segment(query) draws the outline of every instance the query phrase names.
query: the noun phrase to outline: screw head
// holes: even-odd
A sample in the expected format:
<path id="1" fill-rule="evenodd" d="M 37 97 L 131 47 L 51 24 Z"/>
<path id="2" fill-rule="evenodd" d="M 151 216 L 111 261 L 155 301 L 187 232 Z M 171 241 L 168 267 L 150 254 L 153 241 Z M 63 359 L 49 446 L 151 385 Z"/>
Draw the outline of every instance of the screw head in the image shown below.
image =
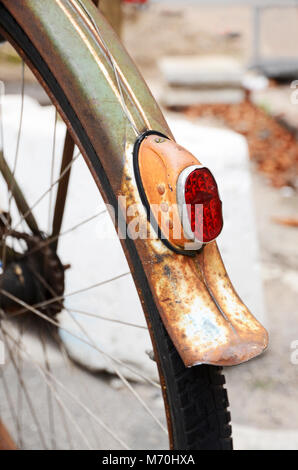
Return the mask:
<path id="1" fill-rule="evenodd" d="M 162 195 L 165 193 L 165 185 L 162 183 L 158 185 L 157 188 L 159 194 Z"/>

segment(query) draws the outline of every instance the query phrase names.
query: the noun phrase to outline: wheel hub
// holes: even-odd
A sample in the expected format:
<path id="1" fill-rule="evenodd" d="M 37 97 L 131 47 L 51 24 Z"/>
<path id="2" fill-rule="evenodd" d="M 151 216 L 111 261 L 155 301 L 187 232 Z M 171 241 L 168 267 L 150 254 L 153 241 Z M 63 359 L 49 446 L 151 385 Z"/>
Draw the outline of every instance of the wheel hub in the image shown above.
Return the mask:
<path id="1" fill-rule="evenodd" d="M 5 231 L 4 224 L 0 222 L 0 234 L 2 240 L 6 240 L 7 236 L 15 240 L 22 240 L 26 243 L 27 247 L 26 251 L 21 254 L 8 247 L 5 265 L 2 261 L 2 272 L 0 276 L 0 289 L 8 294 L 0 293 L 0 308 L 9 312 L 21 309 L 20 303 L 13 299 L 14 296 L 19 300 L 31 306 L 35 305 L 39 310 L 49 316 L 54 316 L 62 310 L 63 306 L 64 280 L 64 273 L 65 269 L 55 251 L 51 246 L 50 239 L 46 239 L 41 235 L 31 235 L 13 230 Z"/>

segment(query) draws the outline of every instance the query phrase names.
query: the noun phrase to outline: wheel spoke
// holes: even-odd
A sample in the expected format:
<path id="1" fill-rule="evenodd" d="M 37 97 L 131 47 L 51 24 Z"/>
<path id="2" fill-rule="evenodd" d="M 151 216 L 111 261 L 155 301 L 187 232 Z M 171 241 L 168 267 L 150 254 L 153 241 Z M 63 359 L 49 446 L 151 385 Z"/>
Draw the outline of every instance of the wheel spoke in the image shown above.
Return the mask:
<path id="1" fill-rule="evenodd" d="M 143 407 L 147 412 L 164 432 L 167 433 L 166 429 L 160 421 L 152 412 L 149 408 L 144 401 L 114 364 L 117 363 L 136 373 L 132 368 L 118 359 L 100 349 L 89 336 L 84 330 L 80 324 L 79 326 L 83 333 L 91 342 L 89 342 L 82 337 L 67 328 L 60 326 L 58 322 L 47 316 L 33 307 L 27 304 L 21 300 L 9 293 L 2 289 L 1 288 L 0 292 L 15 302 L 21 305 L 41 318 L 65 331 L 97 351 L 101 354 L 107 359 L 110 360 L 110 364 L 116 374 L 136 398 Z M 142 376 L 139 372 L 136 374 Z M 151 379 L 149 380 L 154 383 Z M 74 318 L 72 319 L 76 322 Z"/>
<path id="2" fill-rule="evenodd" d="M 124 367 L 147 382 L 159 389 L 160 389 L 160 385 L 158 383 L 136 370 L 119 359 L 116 358 L 100 349 L 97 345 L 91 344 L 82 337 L 77 335 L 73 332 L 67 328 L 59 326 L 59 323 L 54 320 L 43 313 L 36 309 L 37 305 L 32 307 L 3 289 L 0 289 L 0 293 L 14 301 L 16 303 L 25 307 L 17 312 L 17 313 L 9 315 L 9 319 L 17 315 L 23 314 L 29 310 L 45 320 L 50 323 L 56 326 L 70 334 L 75 338 L 78 339 L 96 350 L 116 363 Z M 72 315 L 72 319 L 76 322 L 76 321 Z M 82 329 L 81 325 L 78 323 L 80 328 Z"/>
<path id="3" fill-rule="evenodd" d="M 3 334 L 4 343 L 9 355 L 9 357 L 15 370 L 20 384 L 26 400 L 29 409 L 33 420 L 35 424 L 43 448 L 47 449 L 45 437 L 38 418 L 33 405 L 33 402 L 28 391 L 17 363 L 15 359 L 12 351 L 8 341 L 7 340 L 7 333 L 5 329 L 0 322 L 0 327 Z"/>
<path id="4" fill-rule="evenodd" d="M 48 218 L 48 233 L 50 233 L 51 229 L 52 204 L 53 190 L 53 184 L 55 165 L 56 142 L 57 124 L 58 113 L 56 107 L 55 110 L 54 130 L 53 134 L 52 151 L 51 163 L 50 182 L 50 186 L 51 190 L 49 193 L 49 197 Z"/>
<path id="5" fill-rule="evenodd" d="M 33 248 L 25 254 L 28 256 L 41 250 L 47 246 L 51 245 L 51 244 L 59 238 L 68 234 L 72 232 L 103 214 L 107 212 L 107 210 L 105 209 L 85 219 L 71 227 L 71 228 L 67 229 L 63 232 L 52 237 L 48 238 L 40 243 L 37 247 Z"/>
<path id="6" fill-rule="evenodd" d="M 117 320 L 106 317 L 95 315 L 88 312 L 84 312 L 71 309 L 64 307 L 64 310 L 70 315 L 72 319 L 75 323 L 89 340 L 93 342 L 88 335 L 81 325 L 73 315 L 72 312 L 77 313 L 81 313 L 98 318 L 101 318 L 107 321 L 110 321 L 118 323 L 122 325 L 131 326 L 148 330 L 147 327 Z M 160 389 L 160 385 L 156 382 L 151 379 L 133 368 L 129 366 L 122 361 L 113 357 L 114 356 L 107 355 L 104 351 L 100 350 L 100 352 L 114 361 L 119 364 L 122 365 L 139 377 L 154 386 Z M 37 279 L 41 282 L 46 289 L 48 289 L 51 294 L 57 297 L 55 292 L 52 288 L 47 282 L 36 270 L 31 267 L 32 272 Z M 26 309 L 23 309 L 22 313 L 25 313 Z M 92 344 L 86 343 L 90 346 Z M 95 348 L 98 349 L 96 345 L 95 344 Z M 20 314 L 21 310 L 17 313 Z M 10 319 L 13 315 L 10 315 Z M 37 305 L 33 306 L 36 307 Z M 45 318 L 48 319 L 48 317 Z"/>
<path id="7" fill-rule="evenodd" d="M 20 141 L 23 120 L 24 100 L 24 87 L 25 83 L 24 78 L 25 65 L 22 59 L 21 88 L 21 103 L 20 116 L 17 137 L 16 147 L 12 172 L 8 182 L 8 214 L 10 214 L 11 204 L 12 198 L 14 195 L 14 191 L 16 183 L 15 176 L 17 165 L 19 153 Z M 6 264 L 6 235 L 8 227 L 8 224 L 6 224 L 2 239 L 3 240 L 2 261 L 4 268 Z M 16 193 L 18 193 L 19 188 L 16 188 Z M 4 158 L 4 152 L 3 154 L 3 160 Z"/>
<path id="8" fill-rule="evenodd" d="M 62 422 L 67 440 L 69 448 L 71 451 L 74 447 L 73 446 L 73 442 L 71 433 L 69 427 L 67 417 L 63 407 L 60 402 L 56 400 L 59 410 Z M 66 360 L 66 356 L 63 350 L 61 341 L 57 334 L 56 335 L 56 331 L 51 330 L 50 325 L 46 324 L 50 336 L 53 340 L 58 346 L 62 356 L 64 360 Z M 55 388 L 54 386 L 55 390 L 56 392 L 56 386 Z"/>
<path id="9" fill-rule="evenodd" d="M 18 381 L 17 400 L 17 438 L 18 448 L 22 448 L 23 446 L 23 425 L 22 421 L 23 413 L 23 394 L 22 387 L 20 381 Z M 20 374 L 22 374 L 23 362 L 23 358 L 18 349 L 18 353 L 16 355 L 16 360 L 18 364 L 18 368 L 20 372 Z M 20 327 L 19 334 L 18 343 L 20 344 L 22 341 L 22 339 L 24 331 L 24 326 L 22 323 Z"/>
<path id="10" fill-rule="evenodd" d="M 65 365 L 71 374 L 72 378 L 76 377 L 75 376 L 75 364 L 71 359 L 68 354 L 63 342 L 59 336 L 60 335 L 56 335 L 55 342 L 57 343 L 65 364 Z M 96 448 L 101 448 L 98 444 L 98 434 L 94 426 L 94 423 L 89 414 L 88 415 L 89 422 L 94 438 L 94 440 L 96 444 Z M 86 401 L 91 403 L 92 402 L 92 398 L 90 396 L 90 390 L 87 384 L 83 381 L 82 380 L 81 384 L 84 388 L 84 394 Z M 99 413 L 98 409 L 97 407 L 97 412 Z M 92 404 L 95 406 L 95 403 Z"/>
<path id="11" fill-rule="evenodd" d="M 44 357 L 44 367 L 47 372 L 49 372 L 49 381 L 52 385 L 52 387 L 48 386 L 46 388 L 46 396 L 48 407 L 48 416 L 50 435 L 50 439 L 53 450 L 57 448 L 55 428 L 55 423 L 53 403 L 53 389 L 55 388 L 51 380 L 51 369 L 49 360 L 48 355 L 45 334 L 44 329 L 41 332 L 41 341 Z"/>
<path id="12" fill-rule="evenodd" d="M 132 327 L 148 330 L 147 326 L 145 326 L 128 322 L 123 321 L 113 318 L 107 317 L 102 315 L 75 309 L 71 308 L 70 311 L 76 313 L 88 316 L 106 321 Z"/>
<path id="13" fill-rule="evenodd" d="M 92 417 L 94 421 L 102 427 L 108 433 L 120 444 L 126 449 L 130 450 L 126 443 L 123 442 L 111 429 L 108 425 L 96 415 L 76 396 L 71 392 L 50 372 L 40 366 L 30 353 L 27 350 L 22 344 L 22 346 L 18 345 L 8 332 L 3 328 L 5 334 L 8 335 L 18 348 L 20 348 L 25 355 L 30 358 L 30 363 L 34 364 L 36 368 L 40 371 L 49 387 L 53 388 L 49 380 L 50 376 L 51 380 L 83 410 L 90 416 Z"/>
<path id="14" fill-rule="evenodd" d="M 24 99 L 25 79 L 24 81 L 25 66 L 24 62 L 22 59 L 22 63 L 21 86 L 21 103 L 20 116 L 18 130 L 16 148 L 12 173 L 12 178 L 10 182 L 10 184 L 8 188 L 9 194 L 9 203 L 8 214 L 10 211 L 11 201 L 12 195 L 13 197 L 13 192 L 15 181 L 15 177 L 17 166 L 19 153 L 20 143 L 21 134 L 22 130 L 24 105 Z"/>
<path id="15" fill-rule="evenodd" d="M 59 177 L 54 181 L 50 187 L 45 190 L 42 194 L 34 203 L 34 204 L 29 207 L 28 205 L 28 209 L 23 213 L 21 211 L 22 215 L 21 217 L 15 225 L 14 224 L 13 230 L 17 229 L 24 219 L 28 223 L 27 221 L 29 217 L 31 217 L 33 209 L 50 193 L 55 185 L 59 183 L 60 180 L 69 169 L 71 165 L 75 162 L 80 155 L 80 151 L 72 160 Z"/>
<path id="16" fill-rule="evenodd" d="M 100 287 L 127 276 L 130 275 L 130 271 L 113 277 L 107 280 L 101 281 L 87 287 L 82 288 L 69 293 L 54 297 L 45 301 L 39 302 L 31 307 L 36 308 L 44 307 L 50 305 L 55 302 L 60 301 L 68 297 L 81 293 L 88 291 L 95 288 Z M 28 304 L 25 304 L 25 308 L 18 311 L 10 316 L 17 316 L 21 314 L 26 312 Z M 10 296 L 13 295 L 7 292 L 0 290 L 4 295 Z M 21 300 L 16 298 L 19 301 Z"/>
<path id="17" fill-rule="evenodd" d="M 83 431 L 77 423 L 75 419 L 73 418 L 72 414 L 63 402 L 61 398 L 57 392 L 53 388 L 52 384 L 47 377 L 46 371 L 42 368 L 28 352 L 23 344 L 21 345 L 17 344 L 16 341 L 10 333 L 2 326 L 1 329 L 3 334 L 11 340 L 15 345 L 25 356 L 29 358 L 31 364 L 33 364 L 43 378 L 45 382 L 52 390 L 56 401 L 60 404 L 64 411 L 67 415 L 69 419 L 77 430 L 79 434 L 87 445 L 88 449 L 93 449 L 89 442 Z"/>
<path id="18" fill-rule="evenodd" d="M 28 203 L 27 203 L 23 193 L 15 178 L 19 154 L 21 134 L 22 130 L 24 105 L 24 93 L 25 81 L 24 79 L 25 65 L 22 60 L 21 96 L 21 105 L 19 122 L 17 136 L 16 148 L 14 158 L 13 167 L 11 171 L 4 155 L 4 145 L 3 114 L 2 99 L 4 95 L 4 86 L 1 81 L 0 112 L 0 118 L 1 122 L 0 127 L 2 150 L 0 148 L 0 170 L 8 188 L 8 213 L 10 213 L 12 196 L 16 203 L 17 207 L 21 214 L 23 214 L 28 211 L 29 207 Z M 28 213 L 27 224 L 33 233 L 39 233 L 37 224 L 32 214 Z M 2 258 L 4 265 L 5 263 L 5 257 L 3 253 Z M 5 254 L 5 242 L 2 247 Z M 4 238 L 5 240 L 5 233 Z"/>

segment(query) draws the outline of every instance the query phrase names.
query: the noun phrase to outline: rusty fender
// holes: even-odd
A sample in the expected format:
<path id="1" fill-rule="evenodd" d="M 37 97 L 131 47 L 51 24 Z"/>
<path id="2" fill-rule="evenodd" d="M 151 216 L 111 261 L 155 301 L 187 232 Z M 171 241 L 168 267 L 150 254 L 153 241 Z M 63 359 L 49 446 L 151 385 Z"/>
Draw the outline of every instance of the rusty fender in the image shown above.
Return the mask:
<path id="1" fill-rule="evenodd" d="M 122 206 L 118 216 L 127 220 L 126 213 L 130 206 L 136 204 L 139 217 L 148 225 L 148 231 L 152 231 L 139 191 L 134 173 L 133 157 L 135 142 L 142 133 L 152 130 L 165 135 L 169 138 L 154 142 L 154 133 L 148 141 L 148 151 L 162 158 L 169 172 L 173 184 L 180 168 L 197 159 L 177 145 L 157 104 L 144 81 L 117 36 L 90 0 L 13 0 L 1 0 L 0 2 L 18 22 L 38 50 L 61 87 L 73 109 L 80 117 L 81 124 L 96 154 L 101 171 L 97 171 L 91 166 L 94 178 L 105 200 L 114 204 L 118 196 L 126 196 L 126 207 Z M 150 307 L 138 278 L 143 275 L 163 322 L 185 365 L 190 366 L 201 363 L 228 365 L 238 364 L 260 354 L 267 346 L 267 333 L 242 302 L 232 286 L 215 242 L 211 242 L 193 256 L 181 254 L 166 246 L 161 239 L 134 239 L 135 250 L 142 268 L 142 273 L 135 274 L 135 265 L 124 239 L 124 249 L 135 280 L 145 313 Z M 58 107 L 75 141 L 80 147 L 86 161 L 90 163 L 75 130 L 71 127 L 66 114 Z M 150 171 L 147 175 L 153 192 L 162 174 Z M 28 64 L 55 101 L 50 89 L 32 64 Z M 165 196 L 169 205 L 174 201 L 168 192 Z M 0 34 L 5 36 L 5 29 Z"/>

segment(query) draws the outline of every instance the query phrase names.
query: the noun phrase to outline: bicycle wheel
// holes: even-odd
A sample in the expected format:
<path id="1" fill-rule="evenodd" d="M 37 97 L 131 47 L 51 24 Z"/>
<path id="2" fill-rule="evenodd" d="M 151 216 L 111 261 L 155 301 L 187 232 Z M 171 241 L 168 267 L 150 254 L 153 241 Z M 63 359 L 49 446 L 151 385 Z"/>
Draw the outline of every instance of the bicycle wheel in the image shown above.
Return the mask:
<path id="1" fill-rule="evenodd" d="M 172 449 L 232 449 L 230 415 L 227 410 L 228 402 L 221 368 L 207 365 L 200 365 L 190 368 L 185 367 L 161 320 L 135 241 L 127 237 L 121 241 L 137 288 L 141 298 L 154 350 L 154 355 L 158 366 L 167 419 L 170 445 Z M 73 92 L 81 78 L 77 76 L 77 82 L 69 80 L 67 66 L 61 62 L 54 62 L 57 58 L 55 50 L 60 47 L 53 41 L 51 47 L 53 52 L 53 62 L 49 63 L 45 55 L 48 44 L 41 38 L 38 21 L 33 21 L 34 8 L 40 8 L 41 2 L 33 1 L 24 6 L 19 2 L 15 17 L 6 1 L 0 4 L 0 34 L 11 43 L 34 73 L 56 107 L 68 127 L 69 133 L 65 147 L 70 146 L 73 139 L 81 151 L 106 203 L 111 204 L 117 212 L 116 196 L 112 181 L 120 181 L 122 176 L 117 167 L 109 168 L 104 160 L 104 155 L 122 151 L 118 144 L 119 136 L 113 140 L 113 132 L 123 135 L 134 135 L 146 129 L 140 108 L 132 115 L 127 97 L 122 95 L 121 90 L 119 100 L 124 109 L 120 125 L 117 114 L 113 115 L 115 122 L 115 131 L 109 130 L 110 140 L 104 140 L 98 129 L 106 126 L 100 119 L 90 121 L 88 104 L 85 105 L 85 98 L 81 93 L 79 103 L 75 98 Z M 63 298 L 64 285 L 57 292 L 45 285 L 46 299 L 40 284 L 35 284 L 25 293 L 14 290 L 9 299 L 13 304 L 17 303 L 19 308 L 36 314 L 41 312 L 43 321 L 50 315 L 54 316 L 61 307 L 59 301 Z M 25 235 L 19 238 L 29 246 L 29 252 L 36 250 L 33 237 L 39 242 L 48 239 L 35 223 L 29 207 L 23 218 L 30 228 L 29 242 Z M 167 128 L 159 114 L 154 111 L 154 115 L 158 116 L 157 120 L 152 119 L 156 130 L 164 132 Z M 112 69 L 117 66 L 109 56 L 110 45 L 103 41 L 103 54 L 107 55 Z M 48 253 L 51 262 L 56 265 L 56 269 L 61 270 L 60 260 L 55 255 L 55 249 L 54 254 Z M 73 55 L 81 54 L 74 46 L 70 49 L 67 60 L 71 61 Z M 52 18 L 49 10 L 49 22 L 55 21 L 54 28 L 59 29 L 59 18 Z M 108 112 L 113 113 L 113 104 L 102 101 Z M 48 303 L 53 309 L 45 313 L 41 308 Z M 22 8 L 22 25 L 19 21 L 18 7 Z M 67 9 L 67 3 L 59 0 L 57 4 Z M 59 239 L 59 230 L 55 240 L 51 239 L 50 247 Z M 4 222 L 11 224 L 9 213 Z M 36 290 L 40 291 L 40 298 L 34 297 Z M 97 84 L 93 83 L 96 90 L 94 101 L 98 94 Z M 85 36 L 81 35 L 77 40 L 84 42 Z M 152 100 L 147 107 L 156 108 Z M 13 274 L 5 286 L 14 281 Z M 58 215 L 55 222 L 60 229 L 60 224 Z M 13 246 L 10 255 L 15 262 Z M 17 235 L 8 230 L 6 236 Z M 41 41 L 36 42 L 37 30 Z M 62 41 L 57 33 L 56 42 Z M 12 187 L 8 183 L 8 190 L 12 193 Z M 109 116 L 108 124 L 114 119 Z M 65 203 L 65 195 L 60 198 Z M 82 67 L 85 59 L 81 58 Z M 55 319 L 52 326 L 57 326 Z M 33 7 L 30 12 L 28 5 Z M 135 72 L 130 72 L 133 78 Z M 119 77 L 116 74 L 116 84 Z M 2 300 L 4 294 L 2 287 Z"/>

